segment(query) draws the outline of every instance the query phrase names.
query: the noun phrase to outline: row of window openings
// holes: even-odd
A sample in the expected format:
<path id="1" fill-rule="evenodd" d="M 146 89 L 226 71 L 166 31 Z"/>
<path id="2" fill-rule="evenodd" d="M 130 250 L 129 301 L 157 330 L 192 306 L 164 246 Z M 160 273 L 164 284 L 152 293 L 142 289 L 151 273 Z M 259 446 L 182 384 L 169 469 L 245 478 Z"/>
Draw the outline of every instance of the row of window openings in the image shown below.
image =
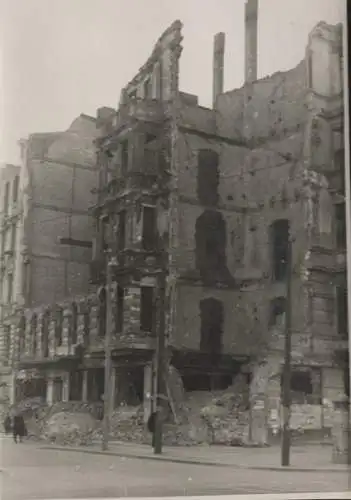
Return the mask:
<path id="1" fill-rule="evenodd" d="M 140 330 L 151 334 L 154 330 L 154 289 L 151 287 L 141 287 L 140 308 Z M 124 320 L 124 291 L 120 286 L 117 289 L 115 328 L 116 333 L 122 332 Z M 103 338 L 106 333 L 106 316 L 107 312 L 106 303 L 106 295 L 104 290 L 100 297 L 98 313 L 98 335 Z M 56 347 L 61 347 L 63 342 L 63 312 L 57 312 L 55 323 L 55 343 Z M 44 319 L 42 338 L 42 346 L 44 358 L 48 356 L 49 348 L 48 342 L 49 338 L 49 322 L 50 318 L 48 314 Z M 71 319 L 70 330 L 69 334 L 71 345 L 77 344 L 77 311 L 73 308 Z M 31 342 L 31 349 L 34 354 L 37 348 L 37 317 L 34 315 L 31 320 L 30 334 Z M 21 350 L 23 350 L 24 336 L 24 325 L 22 325 L 22 345 Z M 86 324 L 84 328 L 87 343 L 87 334 L 90 325 Z M 89 321 L 86 314 L 84 320 Z"/>
<path id="2" fill-rule="evenodd" d="M 8 213 L 10 200 L 10 182 L 7 182 L 5 185 L 4 201 L 3 210 L 5 215 L 9 214 Z M 19 176 L 15 176 L 12 187 L 12 203 L 16 203 L 18 199 L 19 185 Z"/>
<path id="3" fill-rule="evenodd" d="M 348 328 L 348 300 L 347 289 L 343 287 L 337 287 L 336 292 L 337 330 L 339 335 L 343 336 L 347 336 Z M 270 307 L 269 326 L 272 327 L 281 326 L 285 320 L 286 308 L 286 299 L 283 297 L 276 297 L 271 303 Z"/>
<path id="4" fill-rule="evenodd" d="M 146 333 L 153 334 L 155 331 L 155 298 L 154 287 L 146 286 L 140 288 L 140 330 Z M 123 331 L 124 321 L 124 302 L 125 294 L 124 289 L 118 286 L 117 289 L 116 305 L 115 309 L 116 313 L 115 320 L 115 329 L 116 333 L 120 333 Z M 106 293 L 104 292 L 100 295 L 99 312 L 99 323 L 98 330 L 99 336 L 104 337 L 106 333 L 107 323 L 107 312 Z"/>
<path id="5" fill-rule="evenodd" d="M 155 207 L 144 206 L 142 214 L 142 233 L 141 238 L 143 250 L 150 251 L 155 249 L 157 241 L 157 228 L 156 211 Z M 126 247 L 126 211 L 124 210 L 118 213 L 118 224 L 116 233 L 117 247 L 117 251 L 123 251 Z M 105 251 L 108 246 L 106 240 L 107 222 L 102 221 L 100 237 L 102 241 L 102 246 Z"/>
<path id="6" fill-rule="evenodd" d="M 128 139 L 124 139 L 120 144 L 120 173 L 122 177 L 126 175 L 129 169 L 129 164 L 130 156 L 129 154 L 130 142 Z M 150 133 L 145 133 L 145 145 L 146 145 L 155 140 L 158 137 L 154 134 Z M 113 158 L 113 153 L 108 150 L 107 149 L 106 154 L 109 158 Z"/>

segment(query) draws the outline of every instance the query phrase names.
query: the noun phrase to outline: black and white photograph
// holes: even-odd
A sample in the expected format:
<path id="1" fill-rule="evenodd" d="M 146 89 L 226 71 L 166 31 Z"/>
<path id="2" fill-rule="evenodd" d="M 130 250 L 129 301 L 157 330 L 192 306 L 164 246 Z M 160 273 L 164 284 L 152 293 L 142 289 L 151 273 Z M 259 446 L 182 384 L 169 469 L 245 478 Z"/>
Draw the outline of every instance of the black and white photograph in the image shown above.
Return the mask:
<path id="1" fill-rule="evenodd" d="M 351 175 L 350 170 L 348 0 L 0 0 L 0 497 L 4 500 L 157 500 L 284 500 L 351 499 L 351 400 L 350 396 L 351 264 Z"/>

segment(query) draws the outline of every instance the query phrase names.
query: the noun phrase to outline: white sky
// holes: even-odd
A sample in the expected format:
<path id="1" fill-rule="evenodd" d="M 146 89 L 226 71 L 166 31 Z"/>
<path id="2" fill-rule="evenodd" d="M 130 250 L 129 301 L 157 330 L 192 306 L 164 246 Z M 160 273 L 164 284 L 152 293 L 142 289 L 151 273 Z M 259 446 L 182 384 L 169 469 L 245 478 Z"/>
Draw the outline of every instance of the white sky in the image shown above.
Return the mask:
<path id="1" fill-rule="evenodd" d="M 212 46 L 214 34 L 220 31 L 226 32 L 225 79 L 225 91 L 243 84 L 244 64 L 244 0 L 0 0 L 1 11 L 0 28 L 1 38 L 0 67 L 1 71 L 0 108 L 0 161 L 17 163 L 19 149 L 16 141 L 30 133 L 63 130 L 82 112 L 95 116 L 96 109 L 101 106 L 117 106 L 120 90 L 128 82 L 150 54 L 154 43 L 165 28 L 177 18 L 183 22 L 184 48 L 181 60 L 181 90 L 199 95 L 200 105 L 211 105 L 212 63 Z M 259 0 L 259 77 L 293 67 L 303 58 L 308 33 L 321 19 L 333 24 L 343 20 L 345 0 Z"/>

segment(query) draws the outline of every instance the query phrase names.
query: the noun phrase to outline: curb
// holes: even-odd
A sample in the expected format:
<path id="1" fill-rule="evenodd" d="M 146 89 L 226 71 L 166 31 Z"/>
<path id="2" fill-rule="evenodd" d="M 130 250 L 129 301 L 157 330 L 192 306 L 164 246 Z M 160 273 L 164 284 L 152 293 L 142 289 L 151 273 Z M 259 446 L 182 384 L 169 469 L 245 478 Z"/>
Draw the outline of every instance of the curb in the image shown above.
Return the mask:
<path id="1" fill-rule="evenodd" d="M 347 467 L 338 469 L 332 468 L 300 468 L 289 466 L 284 467 L 280 466 L 253 466 L 238 464 L 234 464 L 215 462 L 186 459 L 173 457 L 141 455 L 125 452 L 106 451 L 76 448 L 51 446 L 43 446 L 39 448 L 51 451 L 57 451 L 59 450 L 79 453 L 101 455 L 114 456 L 124 458 L 128 458 L 140 460 L 145 460 L 158 461 L 191 465 L 218 467 L 229 467 L 239 469 L 268 471 L 285 472 L 305 472 L 309 473 L 313 472 L 324 473 L 340 473 L 348 471 Z"/>

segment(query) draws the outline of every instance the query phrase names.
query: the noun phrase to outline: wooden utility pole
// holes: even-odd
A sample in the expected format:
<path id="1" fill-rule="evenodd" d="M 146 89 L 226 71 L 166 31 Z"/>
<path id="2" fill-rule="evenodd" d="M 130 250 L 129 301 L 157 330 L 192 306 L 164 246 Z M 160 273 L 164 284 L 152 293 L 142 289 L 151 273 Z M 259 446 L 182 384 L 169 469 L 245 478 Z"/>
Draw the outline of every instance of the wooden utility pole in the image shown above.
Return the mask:
<path id="1" fill-rule="evenodd" d="M 285 339 L 284 358 L 283 377 L 282 398 L 283 422 L 281 448 L 281 466 L 290 466 L 290 422 L 291 400 L 291 349 L 292 345 L 291 340 L 291 333 L 292 289 L 292 243 L 291 238 L 289 235 L 286 275 L 286 301 L 285 324 Z"/>
<path id="2" fill-rule="evenodd" d="M 105 451 L 108 449 L 108 445 L 110 429 L 111 403 L 112 398 L 111 387 L 111 376 L 112 366 L 111 351 L 112 329 L 112 302 L 111 298 L 112 278 L 112 270 L 114 263 L 107 255 L 106 274 L 106 321 L 105 344 L 104 391 L 104 404 L 103 425 L 102 446 L 102 450 Z"/>
<path id="3" fill-rule="evenodd" d="M 166 354 L 165 337 L 165 330 L 166 326 L 165 317 L 166 276 L 166 258 L 164 255 L 163 258 L 162 269 L 158 277 L 158 293 L 159 295 L 157 315 L 158 317 L 157 326 L 156 366 L 156 422 L 155 429 L 154 452 L 156 454 L 162 454 L 163 434 L 163 420 L 162 409 L 165 402 L 165 371 L 166 367 L 165 358 Z"/>

